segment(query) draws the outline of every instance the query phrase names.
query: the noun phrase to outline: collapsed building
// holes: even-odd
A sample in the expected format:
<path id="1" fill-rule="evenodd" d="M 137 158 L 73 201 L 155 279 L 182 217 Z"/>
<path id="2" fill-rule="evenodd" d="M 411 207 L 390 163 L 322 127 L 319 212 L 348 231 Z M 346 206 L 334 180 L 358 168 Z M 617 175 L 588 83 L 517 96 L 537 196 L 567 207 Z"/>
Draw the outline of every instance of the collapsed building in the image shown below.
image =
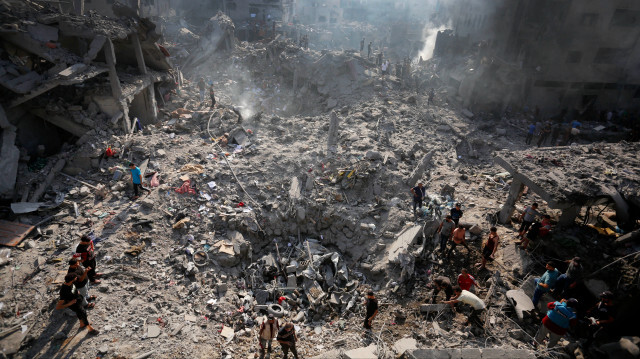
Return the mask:
<path id="1" fill-rule="evenodd" d="M 117 20 L 94 14 L 84 17 L 60 13 L 46 6 L 30 4 L 39 10 L 35 11 L 22 4 L 10 7 L 4 5 L 0 14 L 3 24 L 2 35 L 2 76 L 0 80 L 3 89 L 2 104 L 8 125 L 3 125 L 3 157 L 9 170 L 2 174 L 2 196 L 12 197 L 18 159 L 9 134 L 15 133 L 16 142 L 20 147 L 22 159 L 58 153 L 63 143 L 82 144 L 100 128 L 118 129 L 130 134 L 139 126 L 154 123 L 157 119 L 157 100 L 161 103 L 174 83 L 167 51 L 156 43 L 159 37 L 152 22 L 136 15 L 126 7 L 114 4 L 114 11 L 122 16 Z"/>

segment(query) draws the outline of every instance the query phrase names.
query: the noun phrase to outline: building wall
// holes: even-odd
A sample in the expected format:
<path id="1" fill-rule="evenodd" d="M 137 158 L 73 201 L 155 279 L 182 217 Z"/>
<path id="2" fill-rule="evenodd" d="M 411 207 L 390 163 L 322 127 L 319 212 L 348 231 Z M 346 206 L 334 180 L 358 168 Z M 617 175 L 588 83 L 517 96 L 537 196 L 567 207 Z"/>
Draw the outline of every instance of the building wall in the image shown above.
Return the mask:
<path id="1" fill-rule="evenodd" d="M 471 43 L 482 41 L 488 42 L 491 54 L 521 67 L 527 78 L 524 104 L 554 111 L 558 106 L 580 109 L 589 104 L 601 109 L 616 107 L 636 107 L 639 99 L 633 99 L 640 90 L 640 70 L 635 64 L 640 63 L 640 2 L 631 0 L 501 0 L 465 0 L 460 3 L 453 27 L 459 36 L 468 37 Z"/>

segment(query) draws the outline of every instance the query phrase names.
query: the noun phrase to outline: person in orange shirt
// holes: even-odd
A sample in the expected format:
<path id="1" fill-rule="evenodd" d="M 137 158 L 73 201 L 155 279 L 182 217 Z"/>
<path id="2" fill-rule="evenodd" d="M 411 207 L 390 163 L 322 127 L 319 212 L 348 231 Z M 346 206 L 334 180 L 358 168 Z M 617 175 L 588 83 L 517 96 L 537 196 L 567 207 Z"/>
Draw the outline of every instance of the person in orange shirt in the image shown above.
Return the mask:
<path id="1" fill-rule="evenodd" d="M 451 257 L 450 256 L 453 251 L 457 246 L 457 245 L 461 245 L 465 247 L 468 251 L 468 252 L 472 252 L 471 251 L 467 244 L 466 245 L 465 236 L 466 232 L 464 227 L 460 224 L 453 232 L 453 234 L 450 240 L 451 242 L 451 247 L 448 252 L 447 257 Z"/>

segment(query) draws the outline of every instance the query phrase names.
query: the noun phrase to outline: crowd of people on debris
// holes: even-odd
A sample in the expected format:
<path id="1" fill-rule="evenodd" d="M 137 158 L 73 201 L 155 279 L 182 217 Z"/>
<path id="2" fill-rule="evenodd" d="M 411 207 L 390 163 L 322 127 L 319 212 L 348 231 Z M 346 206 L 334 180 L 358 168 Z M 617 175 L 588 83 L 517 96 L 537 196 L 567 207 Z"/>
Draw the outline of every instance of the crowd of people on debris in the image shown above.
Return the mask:
<path id="1" fill-rule="evenodd" d="M 532 345 L 537 346 L 548 336 L 548 347 L 554 347 L 562 337 L 572 328 L 575 335 L 583 338 L 585 347 L 589 345 L 595 340 L 601 341 L 607 338 L 615 316 L 613 303 L 614 297 L 612 292 L 606 291 L 600 294 L 600 301 L 593 307 L 579 315 L 579 304 L 583 299 L 575 289 L 583 277 L 582 261 L 579 256 L 567 261 L 568 265 L 566 273 L 560 273 L 555 262 L 547 262 L 546 271 L 541 277 L 534 279 L 535 287 L 531 300 L 536 309 L 543 294 L 548 293 L 560 300 L 547 303 L 546 312 Z M 453 285 L 449 278 L 442 276 L 435 277 L 432 282 L 433 294 L 431 301 L 435 302 L 439 293 L 443 291 L 445 295 L 444 302 L 453 306 L 458 303 L 464 303 L 472 308 L 465 325 L 472 324 L 482 327 L 484 322 L 480 317 L 487 305 L 474 293 L 479 284 L 467 269 L 463 268 L 457 278 L 457 285 Z M 471 250 L 465 240 L 466 228 L 458 223 L 463 214 L 458 202 L 440 224 L 435 235 L 439 236 L 440 253 L 449 259 L 456 248 L 462 245 L 470 254 Z M 526 251 L 531 240 L 546 236 L 551 232 L 551 216 L 538 212 L 537 202 L 525 207 L 519 218 L 521 223 L 517 236 L 522 240 L 514 243 Z M 481 261 L 475 265 L 478 271 L 486 268 L 487 261 L 493 261 L 500 239 L 496 227 L 491 227 L 489 234 L 482 248 Z M 427 193 L 421 182 L 410 190 L 413 197 L 413 211 L 421 207 Z"/>

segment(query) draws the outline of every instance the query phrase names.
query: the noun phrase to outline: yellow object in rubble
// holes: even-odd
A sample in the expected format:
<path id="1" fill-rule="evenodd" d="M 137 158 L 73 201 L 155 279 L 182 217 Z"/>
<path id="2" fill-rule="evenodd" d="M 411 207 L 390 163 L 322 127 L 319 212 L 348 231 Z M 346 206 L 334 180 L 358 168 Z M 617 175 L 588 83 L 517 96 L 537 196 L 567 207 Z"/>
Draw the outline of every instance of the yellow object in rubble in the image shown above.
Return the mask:
<path id="1" fill-rule="evenodd" d="M 587 226 L 594 229 L 600 234 L 610 236 L 617 236 L 616 232 L 612 230 L 609 228 L 605 228 L 599 227 L 589 224 Z"/>

